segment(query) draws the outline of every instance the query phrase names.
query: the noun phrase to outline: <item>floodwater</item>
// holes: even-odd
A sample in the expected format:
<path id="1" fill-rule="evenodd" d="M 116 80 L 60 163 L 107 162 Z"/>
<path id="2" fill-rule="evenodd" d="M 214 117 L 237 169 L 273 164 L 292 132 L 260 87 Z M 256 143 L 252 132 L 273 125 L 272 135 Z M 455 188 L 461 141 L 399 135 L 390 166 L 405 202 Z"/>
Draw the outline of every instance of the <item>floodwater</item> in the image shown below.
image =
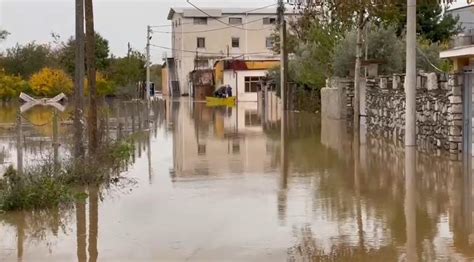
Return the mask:
<path id="1" fill-rule="evenodd" d="M 398 144 L 383 139 L 361 136 L 360 140 L 354 138 L 340 121 L 320 119 L 316 114 L 288 113 L 283 128 L 280 123 L 281 115 L 273 110 L 260 110 L 256 104 L 249 103 L 239 104 L 237 108 L 208 108 L 203 104 L 182 100 L 160 102 L 159 110 L 150 111 L 151 126 L 135 139 L 136 151 L 134 161 L 122 174 L 137 182 L 115 188 L 88 188 L 89 200 L 66 210 L 29 211 L 0 214 L 0 261 L 469 261 L 474 259 L 474 236 L 472 175 L 468 167 L 446 155 L 426 152 L 404 151 Z M 0 119 L 4 124 L 0 131 L 0 168 L 16 163 L 15 130 L 8 127 L 16 117 L 6 117 L 7 108 L 0 108 Z M 44 137 L 40 139 L 25 138 L 25 159 L 35 159 L 36 155 L 50 154 L 49 126 L 30 126 L 25 136 Z M 61 126 L 60 141 L 68 142 L 68 124 Z M 132 110 L 122 110 L 123 123 L 131 123 Z M 67 154 L 69 147 L 63 144 L 59 152 Z M 34 161 L 26 161 L 25 165 L 33 165 Z"/>

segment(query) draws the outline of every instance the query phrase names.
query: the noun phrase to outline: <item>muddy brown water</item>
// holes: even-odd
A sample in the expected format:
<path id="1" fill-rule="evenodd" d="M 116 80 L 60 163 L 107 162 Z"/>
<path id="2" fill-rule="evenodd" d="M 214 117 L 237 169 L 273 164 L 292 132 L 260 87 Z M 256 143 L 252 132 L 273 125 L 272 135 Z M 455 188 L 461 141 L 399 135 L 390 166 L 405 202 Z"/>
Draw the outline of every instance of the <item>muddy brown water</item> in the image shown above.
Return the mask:
<path id="1" fill-rule="evenodd" d="M 340 121 L 320 119 L 317 115 L 289 113 L 283 139 L 279 113 L 261 111 L 256 104 L 244 103 L 233 109 L 214 108 L 184 100 L 161 102 L 160 112 L 152 112 L 150 129 L 136 139 L 135 161 L 122 173 L 137 183 L 116 188 L 87 188 L 89 197 L 86 203 L 77 203 L 69 209 L 0 213 L 0 261 L 469 261 L 474 259 L 474 236 L 472 174 L 458 161 L 451 161 L 448 156 L 417 152 L 404 153 L 403 149 L 388 140 L 363 136 L 358 143 Z M 7 127 L 10 119 L 0 117 L 6 127 L 1 129 L 0 150 L 1 167 L 16 163 L 14 131 Z M 34 159 L 38 151 L 48 155 L 50 145 L 46 138 L 42 144 L 34 143 L 25 149 L 27 159 Z M 29 134 L 45 138 L 49 137 L 48 128 L 31 126 Z M 64 125 L 61 129 L 67 144 L 68 126 Z M 125 114 L 122 122 L 131 123 L 132 119 Z M 64 146 L 61 152 L 67 153 L 68 147 Z"/>

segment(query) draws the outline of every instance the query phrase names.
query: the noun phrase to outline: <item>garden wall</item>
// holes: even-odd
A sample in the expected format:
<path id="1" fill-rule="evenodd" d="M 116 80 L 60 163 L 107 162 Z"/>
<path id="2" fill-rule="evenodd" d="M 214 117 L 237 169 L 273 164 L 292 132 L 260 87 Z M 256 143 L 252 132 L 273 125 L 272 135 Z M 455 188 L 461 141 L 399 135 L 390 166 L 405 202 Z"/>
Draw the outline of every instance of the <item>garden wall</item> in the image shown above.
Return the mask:
<path id="1" fill-rule="evenodd" d="M 461 84 L 457 75 L 438 75 L 434 73 L 418 74 L 417 81 L 416 112 L 417 126 L 417 142 L 420 147 L 431 149 L 435 148 L 447 150 L 453 153 L 459 153 L 462 149 L 462 136 L 463 118 L 462 114 L 463 108 L 462 101 Z M 377 134 L 384 137 L 394 137 L 400 140 L 404 140 L 405 122 L 405 104 L 404 75 L 396 75 L 387 77 L 382 76 L 375 79 L 367 79 L 366 84 L 366 116 L 367 130 L 369 134 Z"/>
<path id="2" fill-rule="evenodd" d="M 417 122 L 417 142 L 420 148 L 429 149 L 438 149 L 448 151 L 452 153 L 458 153 L 462 151 L 463 108 L 462 99 L 462 75 L 450 75 L 430 73 L 420 73 L 417 78 L 416 114 Z M 361 104 L 360 115 L 366 117 L 367 134 L 388 138 L 394 138 L 403 142 L 405 127 L 405 104 L 404 75 L 393 75 L 391 76 L 381 76 L 371 79 L 364 79 L 361 84 Z M 322 103 L 322 116 L 334 119 L 346 119 L 350 124 L 353 119 L 353 99 L 354 95 L 353 80 L 329 80 L 327 87 L 321 91 Z"/>

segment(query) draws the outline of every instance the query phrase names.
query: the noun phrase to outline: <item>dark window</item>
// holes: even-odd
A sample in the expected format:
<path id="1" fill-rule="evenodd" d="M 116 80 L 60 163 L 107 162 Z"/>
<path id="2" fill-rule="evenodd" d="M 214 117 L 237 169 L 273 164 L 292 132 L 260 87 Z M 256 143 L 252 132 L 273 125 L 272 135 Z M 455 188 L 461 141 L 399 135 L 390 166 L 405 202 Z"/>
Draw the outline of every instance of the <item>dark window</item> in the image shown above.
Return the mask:
<path id="1" fill-rule="evenodd" d="M 266 40 L 266 44 L 265 42 L 266 48 L 271 49 L 273 48 L 273 38 L 271 37 L 267 37 Z"/>
<path id="2" fill-rule="evenodd" d="M 207 25 L 207 17 L 194 17 L 193 19 L 193 23 L 197 25 Z"/>
<path id="3" fill-rule="evenodd" d="M 245 114 L 245 126 L 257 126 L 261 125 L 261 119 L 257 111 L 246 111 Z"/>
<path id="4" fill-rule="evenodd" d="M 264 25 L 275 24 L 276 22 L 276 18 L 275 18 L 265 17 L 267 18 L 263 18 L 263 23 Z"/>
<path id="5" fill-rule="evenodd" d="M 240 144 L 239 140 L 234 140 L 232 143 L 232 153 L 235 154 L 239 154 L 240 152 Z"/>
<path id="6" fill-rule="evenodd" d="M 240 46 L 240 39 L 235 37 L 233 37 L 231 43 L 232 41 L 232 48 L 239 48 Z"/>
<path id="7" fill-rule="evenodd" d="M 207 68 L 209 67 L 209 63 L 207 59 L 198 59 L 200 60 L 196 60 L 196 67 L 199 68 Z"/>
<path id="8" fill-rule="evenodd" d="M 229 17 L 229 24 L 235 25 L 239 25 L 242 24 L 242 18 L 235 17 L 231 17 L 230 19 Z"/>
<path id="9" fill-rule="evenodd" d="M 256 76 L 258 77 L 245 77 L 245 92 L 257 92 L 260 90 L 261 84 L 263 80 L 263 77 Z"/>
<path id="10" fill-rule="evenodd" d="M 206 145 L 198 145 L 198 155 L 205 155 L 206 153 Z"/>
<path id="11" fill-rule="evenodd" d="M 197 40 L 197 48 L 205 48 L 205 38 L 201 37 L 198 37 Z"/>

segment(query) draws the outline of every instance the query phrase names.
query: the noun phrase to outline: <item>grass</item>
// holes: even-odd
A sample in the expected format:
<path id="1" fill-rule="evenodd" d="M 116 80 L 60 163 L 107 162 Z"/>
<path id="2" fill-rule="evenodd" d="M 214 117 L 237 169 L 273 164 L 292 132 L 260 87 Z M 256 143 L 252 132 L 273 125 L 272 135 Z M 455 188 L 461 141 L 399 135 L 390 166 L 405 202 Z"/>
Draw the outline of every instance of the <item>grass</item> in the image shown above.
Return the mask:
<path id="1" fill-rule="evenodd" d="M 134 151 L 134 145 L 126 140 L 121 142 L 114 142 L 108 145 L 102 146 L 100 151 L 92 157 L 76 160 L 72 159 L 65 162 L 61 168 L 56 168 L 54 164 L 48 162 L 42 165 L 26 171 L 21 176 L 13 167 L 9 167 L 0 180 L 0 211 L 27 210 L 36 209 L 55 208 L 70 205 L 75 201 L 80 200 L 84 200 L 86 196 L 74 192 L 73 188 L 80 186 L 92 185 L 97 186 L 115 184 L 121 180 L 120 172 L 128 162 Z"/>

